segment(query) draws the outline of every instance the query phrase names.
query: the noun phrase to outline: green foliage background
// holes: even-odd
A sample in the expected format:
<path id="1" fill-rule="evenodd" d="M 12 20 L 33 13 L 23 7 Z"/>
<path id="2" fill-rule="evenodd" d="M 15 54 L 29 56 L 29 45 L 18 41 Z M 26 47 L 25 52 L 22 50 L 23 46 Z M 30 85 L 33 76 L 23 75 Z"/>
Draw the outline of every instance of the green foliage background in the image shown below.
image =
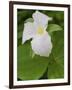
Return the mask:
<path id="1" fill-rule="evenodd" d="M 22 35 L 24 27 L 24 23 L 28 21 L 32 22 L 32 14 L 37 10 L 22 10 L 18 9 L 17 14 L 17 21 L 18 19 L 17 24 L 17 79 L 20 80 L 31 80 L 46 79 L 51 79 L 64 78 L 64 12 L 62 11 L 54 11 L 38 10 L 41 12 L 51 17 L 53 17 L 53 20 L 51 21 L 49 21 L 47 30 L 51 36 L 53 47 L 52 51 L 49 57 L 48 58 L 46 57 L 40 57 L 39 55 L 35 55 L 32 59 L 32 51 L 30 41 L 32 40 L 25 41 L 27 42 L 22 45 Z M 29 18 L 31 19 L 28 19 Z"/>

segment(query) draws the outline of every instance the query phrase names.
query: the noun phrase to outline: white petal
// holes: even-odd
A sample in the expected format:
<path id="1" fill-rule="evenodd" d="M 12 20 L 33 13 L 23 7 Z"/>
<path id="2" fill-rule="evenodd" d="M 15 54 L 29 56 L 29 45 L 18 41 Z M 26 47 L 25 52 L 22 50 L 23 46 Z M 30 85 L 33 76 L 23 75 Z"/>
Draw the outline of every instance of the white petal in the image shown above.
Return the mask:
<path id="1" fill-rule="evenodd" d="M 34 37 L 36 30 L 34 27 L 34 24 L 30 22 L 28 22 L 24 24 L 24 27 L 22 39 L 22 44 L 26 42 L 24 41 L 26 41 Z"/>
<path id="2" fill-rule="evenodd" d="M 46 28 L 48 23 L 48 20 L 52 20 L 52 18 L 47 16 L 47 15 L 44 14 L 38 11 L 35 12 L 35 14 L 34 12 L 32 16 L 35 22 L 38 22 L 36 23 L 44 28 Z"/>
<path id="3" fill-rule="evenodd" d="M 52 44 L 50 35 L 46 32 L 45 34 L 38 36 L 35 37 L 31 42 L 32 50 L 33 50 L 35 54 L 42 56 L 48 57 L 50 55 L 52 48 Z"/>

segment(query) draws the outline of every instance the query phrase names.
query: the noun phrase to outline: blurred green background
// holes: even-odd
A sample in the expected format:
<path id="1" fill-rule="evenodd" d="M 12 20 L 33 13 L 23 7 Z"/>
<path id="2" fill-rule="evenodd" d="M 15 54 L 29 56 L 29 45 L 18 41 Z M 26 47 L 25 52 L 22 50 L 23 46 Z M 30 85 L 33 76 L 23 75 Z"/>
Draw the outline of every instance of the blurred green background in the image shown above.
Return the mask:
<path id="1" fill-rule="evenodd" d="M 31 40 L 26 41 L 22 46 L 22 35 L 24 27 L 24 23 L 28 21 L 33 22 L 28 18 L 32 18 L 32 14 L 37 10 L 29 10 L 19 9 L 17 11 L 17 79 L 20 80 L 31 80 L 46 79 L 55 79 L 64 78 L 64 12 L 62 11 L 54 11 L 42 10 L 38 10 L 39 11 L 53 18 L 53 20 L 48 22 L 48 25 L 47 30 L 51 36 L 53 47 L 52 51 L 49 57 L 48 58 L 46 57 L 40 57 L 39 55 L 35 55 L 32 59 L 32 53 L 33 55 L 30 42 Z"/>

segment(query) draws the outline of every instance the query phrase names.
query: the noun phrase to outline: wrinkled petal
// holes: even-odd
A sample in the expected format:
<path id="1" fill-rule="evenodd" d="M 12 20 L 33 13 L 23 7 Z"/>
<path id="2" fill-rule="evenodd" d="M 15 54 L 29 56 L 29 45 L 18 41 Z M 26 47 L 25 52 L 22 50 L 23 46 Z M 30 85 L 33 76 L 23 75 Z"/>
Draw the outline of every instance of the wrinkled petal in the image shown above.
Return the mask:
<path id="1" fill-rule="evenodd" d="M 36 32 L 36 30 L 33 23 L 29 22 L 28 22 L 24 24 L 24 27 L 22 39 L 22 44 L 26 42 L 28 40 L 34 37 Z"/>
<path id="2" fill-rule="evenodd" d="M 42 26 L 45 30 L 47 28 L 48 20 L 52 20 L 52 18 L 47 16 L 47 15 L 44 14 L 38 11 L 35 12 L 35 14 L 34 12 L 32 16 L 34 20 L 38 26 Z"/>
<path id="3" fill-rule="evenodd" d="M 36 36 L 31 42 L 32 49 L 35 54 L 42 56 L 48 57 L 50 55 L 52 48 L 52 44 L 50 35 L 46 32 L 46 33 L 41 36 Z"/>

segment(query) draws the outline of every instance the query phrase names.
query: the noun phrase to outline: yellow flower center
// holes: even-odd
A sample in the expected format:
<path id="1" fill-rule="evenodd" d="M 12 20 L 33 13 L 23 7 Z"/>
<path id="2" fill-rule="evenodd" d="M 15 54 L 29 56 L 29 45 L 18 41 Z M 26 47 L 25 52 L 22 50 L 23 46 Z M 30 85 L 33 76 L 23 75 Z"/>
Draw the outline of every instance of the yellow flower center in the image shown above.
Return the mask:
<path id="1" fill-rule="evenodd" d="M 37 34 L 42 35 L 44 32 L 43 27 L 39 26 L 37 30 Z"/>

